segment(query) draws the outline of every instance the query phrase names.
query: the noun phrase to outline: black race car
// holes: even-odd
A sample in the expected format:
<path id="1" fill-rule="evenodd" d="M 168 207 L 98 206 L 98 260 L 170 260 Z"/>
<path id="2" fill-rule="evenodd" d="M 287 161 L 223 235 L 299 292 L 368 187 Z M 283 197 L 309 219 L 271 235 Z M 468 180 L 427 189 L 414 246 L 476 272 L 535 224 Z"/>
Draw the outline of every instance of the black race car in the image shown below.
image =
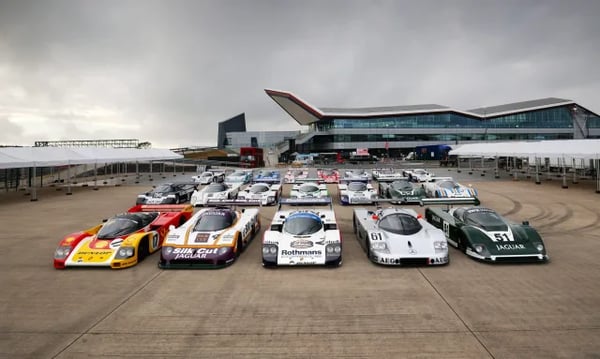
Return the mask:
<path id="1" fill-rule="evenodd" d="M 399 179 L 390 183 L 386 182 L 380 182 L 379 187 L 379 194 L 381 198 L 386 198 L 391 200 L 390 202 L 398 204 L 404 204 L 413 203 L 418 204 L 425 196 L 425 191 L 420 184 L 411 183 L 408 179 Z"/>
<path id="2" fill-rule="evenodd" d="M 197 186 L 196 184 L 184 183 L 166 183 L 157 186 L 150 191 L 143 194 L 138 195 L 136 202 L 136 204 L 173 204 L 184 203 L 190 200 L 193 193 Z"/>

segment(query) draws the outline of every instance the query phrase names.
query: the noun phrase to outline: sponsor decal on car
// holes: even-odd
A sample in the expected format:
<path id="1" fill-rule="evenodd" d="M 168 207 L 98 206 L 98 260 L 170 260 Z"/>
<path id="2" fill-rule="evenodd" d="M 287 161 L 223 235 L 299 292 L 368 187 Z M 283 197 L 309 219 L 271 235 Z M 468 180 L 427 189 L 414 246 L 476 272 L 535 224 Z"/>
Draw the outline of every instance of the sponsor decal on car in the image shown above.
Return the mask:
<path id="1" fill-rule="evenodd" d="M 281 250 L 281 255 L 284 256 L 322 256 L 324 251 L 320 250 L 299 250 L 295 249 L 293 250 Z"/>
<path id="2" fill-rule="evenodd" d="M 206 233 L 198 233 L 194 241 L 196 243 L 204 243 L 208 242 L 209 237 L 210 239 L 210 234 Z"/>
<path id="3" fill-rule="evenodd" d="M 497 249 L 500 250 L 512 250 L 525 249 L 525 246 L 522 244 L 496 244 Z"/>
<path id="4" fill-rule="evenodd" d="M 174 256 L 174 260 L 181 259 L 197 259 L 206 258 L 210 254 L 215 254 L 218 252 L 218 248 L 175 248 L 173 251 Z"/>
<path id="5" fill-rule="evenodd" d="M 290 247 L 297 249 L 304 249 L 313 247 L 313 242 L 309 240 L 305 239 L 297 239 L 299 240 L 295 240 L 290 243 Z"/>

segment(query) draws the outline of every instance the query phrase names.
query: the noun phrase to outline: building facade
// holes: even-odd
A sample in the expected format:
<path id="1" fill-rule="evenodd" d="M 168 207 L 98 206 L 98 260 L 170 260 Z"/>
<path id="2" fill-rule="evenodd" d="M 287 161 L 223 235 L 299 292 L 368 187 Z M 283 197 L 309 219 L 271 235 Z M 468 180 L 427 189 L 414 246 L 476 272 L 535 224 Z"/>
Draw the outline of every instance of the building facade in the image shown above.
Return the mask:
<path id="1" fill-rule="evenodd" d="M 222 149 L 226 148 L 228 145 L 227 132 L 246 132 L 245 113 L 242 113 L 229 119 L 218 123 L 217 148 Z"/>
<path id="2" fill-rule="evenodd" d="M 302 152 L 352 151 L 358 148 L 368 148 L 374 153 L 396 155 L 407 152 L 419 145 L 452 144 L 493 141 L 553 140 L 568 139 L 600 138 L 600 119 L 598 115 L 570 100 L 555 98 L 548 98 L 489 107 L 478 108 L 465 111 L 435 104 L 368 108 L 318 108 L 309 104 L 290 92 L 265 89 L 266 93 L 285 111 L 300 124 L 309 127 L 309 132 L 301 135 L 295 139 L 296 149 Z"/>

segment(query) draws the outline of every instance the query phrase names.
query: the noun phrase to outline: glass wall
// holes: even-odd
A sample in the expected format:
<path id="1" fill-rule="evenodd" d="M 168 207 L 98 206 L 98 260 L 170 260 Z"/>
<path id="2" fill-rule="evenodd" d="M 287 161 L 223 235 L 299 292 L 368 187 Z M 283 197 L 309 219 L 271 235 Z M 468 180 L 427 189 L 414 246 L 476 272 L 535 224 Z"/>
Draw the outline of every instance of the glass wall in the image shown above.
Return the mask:
<path id="1" fill-rule="evenodd" d="M 330 129 L 349 128 L 571 128 L 574 122 L 567 107 L 547 109 L 484 119 L 469 117 L 461 114 L 451 113 L 422 114 L 360 119 L 350 118 L 339 118 L 323 120 L 316 123 L 316 128 L 321 131 Z"/>
<path id="2" fill-rule="evenodd" d="M 355 134 L 333 135 L 333 142 L 383 142 L 388 141 L 391 143 L 397 141 L 402 142 L 407 141 L 492 141 L 515 140 L 541 140 L 564 139 L 573 139 L 573 133 L 545 133 L 541 134 L 529 133 L 515 133 L 513 134 L 408 134 L 404 135 L 360 134 Z"/>

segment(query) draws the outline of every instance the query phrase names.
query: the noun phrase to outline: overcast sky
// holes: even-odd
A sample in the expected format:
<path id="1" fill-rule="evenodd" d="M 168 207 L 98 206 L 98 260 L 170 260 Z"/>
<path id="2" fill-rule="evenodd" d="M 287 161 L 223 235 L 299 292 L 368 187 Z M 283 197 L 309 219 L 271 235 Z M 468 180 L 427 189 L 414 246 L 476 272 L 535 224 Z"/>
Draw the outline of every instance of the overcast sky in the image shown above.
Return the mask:
<path id="1" fill-rule="evenodd" d="M 265 88 L 290 91 L 316 107 L 370 107 L 434 103 L 464 109 L 550 97 L 568 98 L 599 114 L 600 110 L 600 1 L 523 1 L 373 1 L 301 1 L 225 0 L 203 1 L 108 1 L 0 0 L 0 144 L 32 145 L 37 140 L 132 138 L 153 143 L 153 147 L 216 146 L 217 123 L 245 111 L 248 131 L 301 129 L 297 123 L 263 92 Z"/>

